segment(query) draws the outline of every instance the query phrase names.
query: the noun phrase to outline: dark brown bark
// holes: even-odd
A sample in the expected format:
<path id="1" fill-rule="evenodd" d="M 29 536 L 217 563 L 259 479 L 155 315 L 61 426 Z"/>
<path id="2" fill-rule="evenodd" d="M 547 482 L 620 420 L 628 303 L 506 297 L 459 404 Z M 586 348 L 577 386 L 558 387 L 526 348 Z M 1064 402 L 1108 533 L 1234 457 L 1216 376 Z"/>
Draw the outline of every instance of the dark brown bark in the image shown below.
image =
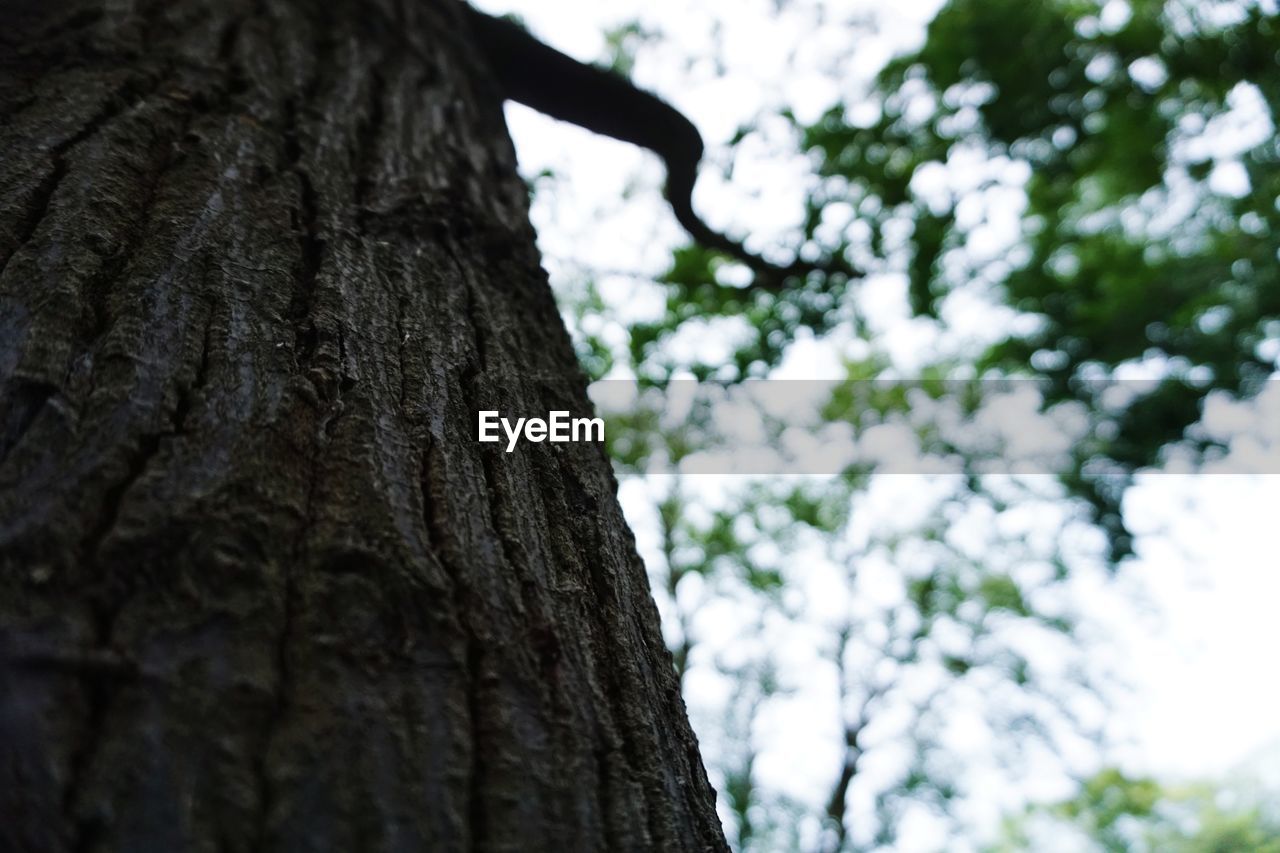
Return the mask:
<path id="1" fill-rule="evenodd" d="M 450 1 L 201 2 L 197 0 L 8 0 L 0 13 L 0 695 L 0 850 L 463 850 L 721 849 L 714 806 L 606 457 L 597 445 L 525 444 L 514 454 L 474 441 L 477 408 L 527 414 L 586 409 L 584 386 L 539 263 L 497 96 Z"/>

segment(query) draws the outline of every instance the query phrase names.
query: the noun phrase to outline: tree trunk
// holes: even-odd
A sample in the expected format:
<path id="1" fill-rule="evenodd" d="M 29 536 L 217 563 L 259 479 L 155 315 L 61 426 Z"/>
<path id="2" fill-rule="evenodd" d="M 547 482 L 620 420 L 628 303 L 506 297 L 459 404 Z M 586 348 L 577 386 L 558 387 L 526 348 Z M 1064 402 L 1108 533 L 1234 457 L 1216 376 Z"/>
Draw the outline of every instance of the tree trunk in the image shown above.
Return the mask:
<path id="1" fill-rule="evenodd" d="M 514 453 L 475 440 L 478 408 L 520 415 L 589 408 L 578 368 L 539 263 L 499 101 L 456 3 L 445 0 L 204 0 L 7 0 L 0 11 L 0 748 L 0 849 L 5 851 L 722 849 L 713 802 L 607 459 L 599 444 L 524 444 Z"/>

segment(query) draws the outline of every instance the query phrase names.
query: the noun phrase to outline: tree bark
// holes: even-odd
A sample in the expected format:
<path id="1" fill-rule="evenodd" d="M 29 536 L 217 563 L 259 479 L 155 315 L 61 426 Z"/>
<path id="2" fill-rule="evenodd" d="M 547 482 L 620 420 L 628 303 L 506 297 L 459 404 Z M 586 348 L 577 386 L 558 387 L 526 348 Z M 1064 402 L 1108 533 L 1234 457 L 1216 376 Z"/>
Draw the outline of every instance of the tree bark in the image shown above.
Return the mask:
<path id="1" fill-rule="evenodd" d="M 0 851 L 723 849 L 721 830 L 633 540 L 621 517 L 609 463 L 598 444 L 525 444 L 513 453 L 475 440 L 478 408 L 526 415 L 589 410 L 584 385 L 537 256 L 500 100 L 451 0 L 8 0 L 0 11 L 0 600 Z"/>

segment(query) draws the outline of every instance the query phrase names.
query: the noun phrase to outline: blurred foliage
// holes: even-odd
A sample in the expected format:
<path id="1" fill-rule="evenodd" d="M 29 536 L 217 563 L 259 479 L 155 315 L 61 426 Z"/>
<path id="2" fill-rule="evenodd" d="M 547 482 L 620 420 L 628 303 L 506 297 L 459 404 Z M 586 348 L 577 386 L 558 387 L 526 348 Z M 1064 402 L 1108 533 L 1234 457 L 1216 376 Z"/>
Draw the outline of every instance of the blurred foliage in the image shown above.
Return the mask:
<path id="1" fill-rule="evenodd" d="M 721 704 L 688 700 L 710 772 L 721 795 L 730 840 L 737 850 L 857 850 L 890 847 L 922 811 L 957 835 L 965 831 L 955 808 L 976 795 L 969 775 L 977 762 L 1013 783 L 1037 755 L 1056 754 L 1072 738 L 1096 739 L 1104 715 L 1083 650 L 1069 639 L 1077 619 L 1069 595 L 1070 574 L 1101 563 L 1100 545 L 1086 546 L 1088 525 L 1049 478 L 977 475 L 914 478 L 896 499 L 874 493 L 896 480 L 874 476 L 874 464 L 855 459 L 839 476 L 819 478 L 736 477 L 709 496 L 705 482 L 675 473 L 644 479 L 654 508 L 657 551 L 647 561 L 678 674 L 688 692 L 689 678 L 725 691 Z M 953 460 L 960 471 L 1000 456 L 1001 447 L 961 448 L 944 440 L 937 425 L 950 411 L 982 408 L 955 383 L 938 379 L 909 384 L 858 380 L 830 384 L 826 405 L 812 408 L 813 425 L 857 413 L 866 423 L 893 424 L 924 439 L 922 454 Z M 701 451 L 726 446 L 719 429 L 729 424 L 716 407 L 725 397 L 702 386 L 680 419 L 672 418 L 671 389 L 647 389 L 605 428 L 624 477 L 678 468 Z M 759 726 L 816 689 L 836 694 L 823 723 L 833 737 L 829 786 L 819 809 L 756 777 L 759 764 L 773 749 Z M 972 761 L 957 761 L 954 750 L 965 739 L 982 741 L 984 753 Z M 778 651 L 798 641 L 813 655 L 801 665 Z M 956 732 L 957 719 L 965 720 L 967 735 Z M 1053 650 L 1051 664 L 1035 654 Z"/>
<path id="2" fill-rule="evenodd" d="M 936 318 L 947 296 L 977 278 L 999 283 L 1006 304 L 1039 320 L 1034 331 L 997 342 L 976 364 L 981 370 L 1049 377 L 1048 403 L 1075 398 L 1104 413 L 1098 380 L 1127 365 L 1146 364 L 1163 381 L 1111 416 L 1115 428 L 1093 444 L 1067 482 L 1091 502 L 1120 559 L 1132 546 L 1119 514 L 1119 498 L 1132 470 L 1157 463 L 1163 447 L 1184 437 L 1211 388 L 1249 397 L 1275 369 L 1275 354 L 1262 346 L 1279 331 L 1280 144 L 1272 131 L 1280 95 L 1280 26 L 1273 3 L 1114 2 L 1105 22 L 1099 5 L 1078 0 L 1026 3 L 1015 0 L 951 0 L 936 17 L 919 52 L 893 61 L 880 76 L 873 96 L 876 120 L 856 124 L 845 104 L 835 104 L 818 125 L 804 129 L 805 146 L 818 153 L 828 188 L 811 202 L 815 209 L 855 201 L 860 218 L 882 235 L 894 221 L 910 223 L 911 240 L 902 248 L 913 310 Z M 982 223 L 963 207 L 1006 181 L 1014 163 L 1025 169 L 1022 239 L 994 258 L 974 260 L 967 246 Z M 1006 167 L 991 171 L 985 185 L 963 192 L 926 192 L 921 180 L 967 158 Z M 1230 166 L 1245 179 L 1237 187 L 1214 187 Z M 1246 132 L 1237 126 L 1251 110 L 1264 129 Z"/>
<path id="3" fill-rule="evenodd" d="M 955 758 L 957 718 L 992 740 L 987 757 L 1008 786 L 1029 765 L 1099 738 L 1098 704 L 1067 593 L 1072 577 L 1091 565 L 1116 564 L 1133 550 L 1119 507 L 1132 475 L 1175 449 L 1219 450 L 1196 426 L 1209 393 L 1251 398 L 1275 369 L 1280 335 L 1280 146 L 1273 128 L 1280 100 L 1280 27 L 1274 2 L 1111 0 L 949 0 L 934 18 L 919 49 L 890 61 L 867 91 L 849 91 L 811 126 L 782 111 L 818 173 L 795 244 L 804 258 L 840 257 L 868 272 L 866 281 L 815 272 L 777 293 L 751 287 L 746 269 L 698 245 L 678 249 L 663 277 L 662 312 L 616 335 L 616 310 L 590 279 L 564 305 L 589 376 L 632 375 L 643 390 L 679 376 L 730 383 L 768 375 L 796 340 L 840 329 L 871 346 L 849 362 L 815 423 L 863 429 L 890 423 L 908 428 L 922 457 L 945 460 L 961 476 L 934 482 L 877 522 L 868 496 L 884 485 L 873 460 L 852 461 L 839 477 L 819 482 L 744 480 L 712 501 L 676 474 L 652 483 L 658 542 L 650 570 L 680 677 L 721 698 L 716 705 L 689 701 L 734 846 L 740 850 L 893 850 L 904 827 L 925 818 L 964 834 L 956 816 L 974 767 Z M 1276 824 L 1256 810 L 1226 808 L 1209 789 L 1173 789 L 1107 771 L 1084 781 L 1078 798 L 1015 821 L 1005 849 L 1037 849 L 1027 833 L 1049 819 L 1105 850 L 1273 850 Z M 1086 425 L 1062 463 L 1057 484 L 982 473 L 1001 448 L 965 445 L 944 424 L 981 414 L 991 378 L 1034 377 L 1045 411 L 1083 411 Z M 1004 318 L 982 351 L 927 368 L 909 382 L 878 382 L 894 372 L 863 319 L 865 289 L 895 277 L 906 282 L 907 303 L 917 319 L 943 327 L 953 300 L 978 297 Z M 824 808 L 761 782 L 768 747 L 760 727 L 817 680 L 838 696 Z M 609 420 L 608 447 L 624 478 L 679 464 L 719 441 L 710 401 L 673 426 L 658 395 Z M 627 70 L 653 34 L 629 24 L 606 36 L 613 64 Z M 727 356 L 704 360 L 673 344 L 683 338 L 728 340 Z M 800 678 L 777 638 L 791 635 L 817 650 Z M 740 623 L 729 643 L 707 626 L 726 622 L 726 607 Z M 1148 377 L 1117 398 L 1109 379 Z M 816 593 L 810 579 L 823 571 L 839 579 Z M 1000 223 L 1010 221 L 1015 238 L 992 244 Z M 1054 533 L 1046 539 L 1019 520 L 1031 516 Z M 1028 650 L 1052 648 L 1053 667 Z M 959 531 L 984 530 L 976 545 Z"/>
<path id="4" fill-rule="evenodd" d="M 1206 396 L 1215 390 L 1249 398 L 1275 370 L 1280 329 L 1280 145 L 1273 128 L 1280 95 L 1280 29 L 1274 3 L 1168 2 L 1095 3 L 1088 0 L 952 0 L 937 14 L 919 51 L 890 62 L 868 93 L 850 94 L 812 126 L 796 126 L 802 148 L 813 155 L 821 182 L 809 198 L 798 251 L 808 257 L 842 257 L 870 273 L 905 275 L 913 312 L 938 320 L 949 297 L 962 290 L 990 292 L 1025 319 L 971 363 L 983 375 L 1034 375 L 1048 380 L 1046 405 L 1078 399 L 1099 415 L 1099 428 L 1065 478 L 1075 494 L 1091 503 L 1097 523 L 1110 535 L 1116 561 L 1132 550 L 1118 504 L 1134 470 L 1159 463 L 1164 449 L 1179 442 L 1201 451 L 1218 448 L 1192 431 Z M 639 377 L 659 381 L 678 373 L 729 380 L 766 376 L 797 336 L 843 326 L 865 336 L 858 297 L 862 282 L 814 272 L 778 293 L 749 288 L 744 268 L 692 244 L 677 251 L 663 281 L 667 308 L 658 319 L 630 325 L 625 365 Z M 731 319 L 735 333 L 729 357 L 710 363 L 675 355 L 669 343 L 682 333 L 704 333 Z M 1104 378 L 1136 375 L 1158 378 L 1140 397 L 1117 407 L 1103 402 Z M 1021 238 L 993 253 L 980 245 L 992 220 L 1015 208 Z M 623 356 L 585 335 L 593 377 L 603 375 Z M 615 59 L 640 37 L 634 25 L 611 36 Z"/>
<path id="5" fill-rule="evenodd" d="M 604 34 L 606 44 L 607 58 L 606 66 L 616 73 L 629 77 L 632 75 L 637 51 L 647 42 L 651 42 L 657 38 L 657 34 L 646 28 L 638 21 L 630 20 L 608 30 Z"/>
<path id="6" fill-rule="evenodd" d="M 1037 850 L 1049 838 L 1056 837 L 1060 847 L 1063 832 L 1075 834 L 1079 848 L 1121 853 L 1129 851 L 1169 853 L 1280 853 L 1280 816 L 1274 808 L 1267 810 L 1257 797 L 1238 785 L 1202 783 L 1167 787 L 1150 778 L 1131 777 L 1114 768 L 1107 768 L 1085 782 L 1078 796 L 1056 805 L 1035 807 L 1006 827 L 1005 840 L 992 851 Z"/>

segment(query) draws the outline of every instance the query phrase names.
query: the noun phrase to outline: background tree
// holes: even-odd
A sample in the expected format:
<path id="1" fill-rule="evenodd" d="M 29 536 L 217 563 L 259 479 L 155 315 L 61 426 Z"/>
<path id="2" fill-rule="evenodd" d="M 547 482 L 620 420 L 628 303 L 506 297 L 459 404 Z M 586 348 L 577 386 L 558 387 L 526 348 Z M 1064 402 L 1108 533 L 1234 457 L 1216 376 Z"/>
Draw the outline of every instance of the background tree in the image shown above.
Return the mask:
<path id="1" fill-rule="evenodd" d="M 1105 550 L 1086 513 L 1043 475 L 967 477 L 960 473 L 889 477 L 875 474 L 871 463 L 852 464 L 839 476 L 802 479 L 761 476 L 730 479 L 654 473 L 653 456 L 679 461 L 729 444 L 710 400 L 676 427 L 670 421 L 669 393 L 650 411 L 632 406 L 608 428 L 648 560 L 667 634 L 717 788 L 731 844 L 741 850 L 918 848 L 923 823 L 953 844 L 974 834 L 972 811 L 986 802 L 1020 808 L 1019 787 L 1031 778 L 1083 772 L 1096 752 L 1105 716 L 1100 681 L 1105 670 L 1089 659 L 1093 648 L 1074 633 L 1089 604 L 1077 583 L 1101 576 Z M 955 412 L 959 383 L 936 383 L 936 411 L 898 384 L 853 381 L 825 385 L 829 403 L 809 422 L 790 419 L 786 425 L 817 433 L 823 419 L 872 421 L 923 430 L 920 467 L 944 471 L 948 453 L 937 428 Z M 1001 448 L 965 448 L 964 465 L 1000 460 Z M 779 761 L 791 764 L 792 785 L 780 778 Z"/>
<path id="2" fill-rule="evenodd" d="M 1274 279 L 1277 223 L 1275 5 L 1266 2 L 948 3 L 935 15 L 922 42 L 894 58 L 864 87 L 849 69 L 867 51 L 876 22 L 837 3 L 778 3 L 779 33 L 800 22 L 814 27 L 792 66 L 809 72 L 829 44 L 826 79 L 842 88 L 823 116 L 805 120 L 771 89 L 760 95 L 754 116 L 723 136 L 709 183 L 743 209 L 754 200 L 724 185 L 750 182 L 761 147 L 779 157 L 805 150 L 814 169 L 802 213 L 776 243 L 842 251 L 872 275 L 848 288 L 817 275 L 779 295 L 751 292 L 742 269 L 694 245 L 677 249 L 657 291 L 623 268 L 563 265 L 580 355 L 593 375 L 657 381 L 689 375 L 728 381 L 775 374 L 797 342 L 825 335 L 849 362 L 849 377 L 915 376 L 920 362 L 904 366 L 878 347 L 875 303 L 903 292 L 924 346 L 943 351 L 942 376 L 1035 376 L 1047 410 L 1082 412 L 1089 425 L 1061 476 L 1054 518 L 1090 518 L 1111 549 L 1083 566 L 1120 563 L 1134 546 L 1120 508 L 1133 474 L 1164 462 L 1220 458 L 1235 440 L 1204 417 L 1211 408 L 1264 391 L 1279 354 Z M 659 510 L 651 565 L 697 719 L 699 661 L 727 676 L 715 702 L 723 714 L 699 719 L 733 840 L 743 847 L 816 846 L 822 809 L 769 790 L 758 745 L 768 741 L 750 721 L 781 716 L 796 686 L 774 659 L 719 661 L 705 623 L 728 602 L 751 611 L 774 612 L 802 584 L 783 558 L 759 563 L 781 526 L 806 526 L 807 507 L 749 489 L 705 512 L 706 497 L 686 482 L 673 491 L 654 485 Z M 605 39 L 620 65 L 654 77 L 678 63 L 684 33 L 671 33 L 664 48 L 657 16 L 646 16 Z M 1002 559 L 1023 570 L 1044 562 L 1049 580 L 1082 565 L 989 544 L 970 579 L 985 578 L 1005 614 L 1043 590 L 1003 585 Z M 843 843 L 875 845 L 880 815 L 850 811 L 856 795 L 844 804 Z M 951 581 L 943 542 L 953 514 L 915 531 L 938 549 L 932 566 Z M 935 762 L 916 778 L 922 803 L 946 787 L 948 773 Z M 863 742 L 829 758 L 823 773 L 856 789 L 845 770 Z M 857 731 L 870 706 L 864 674 L 847 709 Z M 858 519 L 840 510 L 822 528 L 833 546 Z M 950 589 L 968 612 L 988 601 L 977 583 Z M 979 506 L 1002 486 L 975 479 L 976 490 L 956 502 Z M 795 679 L 840 684 L 839 669 L 814 667 Z M 1072 647 L 1074 623 L 1055 612 L 1044 620 Z M 760 507 L 785 514 L 764 532 L 753 529 Z M 714 78 L 716 65 L 690 57 L 685 73 Z M 689 451 L 689 437 L 667 435 L 673 459 Z M 857 415 L 837 400 L 827 414 L 837 422 Z M 642 469 L 646 458 L 629 445 L 619 458 Z M 1257 422 L 1266 416 L 1245 401 L 1232 409 Z M 906 533 L 898 546 L 907 551 L 929 548 Z M 982 313 L 981 328 L 965 327 L 963 313 Z M 835 488 L 818 503 L 845 501 Z M 635 309 L 658 299 L 665 310 Z M 837 628 L 826 648 L 840 648 Z M 558 191 L 555 176 L 538 183 Z"/>
<path id="3" fill-rule="evenodd" d="M 1069 845 L 1109 851 L 1172 851 L 1176 853 L 1209 853 L 1213 851 L 1254 851 L 1270 853 L 1280 849 L 1280 818 L 1243 779 L 1219 783 L 1163 785 L 1149 778 L 1133 778 L 1111 767 L 1086 780 L 1079 794 L 1065 802 L 1034 808 L 1010 826 L 1003 849 L 1059 849 Z"/>

